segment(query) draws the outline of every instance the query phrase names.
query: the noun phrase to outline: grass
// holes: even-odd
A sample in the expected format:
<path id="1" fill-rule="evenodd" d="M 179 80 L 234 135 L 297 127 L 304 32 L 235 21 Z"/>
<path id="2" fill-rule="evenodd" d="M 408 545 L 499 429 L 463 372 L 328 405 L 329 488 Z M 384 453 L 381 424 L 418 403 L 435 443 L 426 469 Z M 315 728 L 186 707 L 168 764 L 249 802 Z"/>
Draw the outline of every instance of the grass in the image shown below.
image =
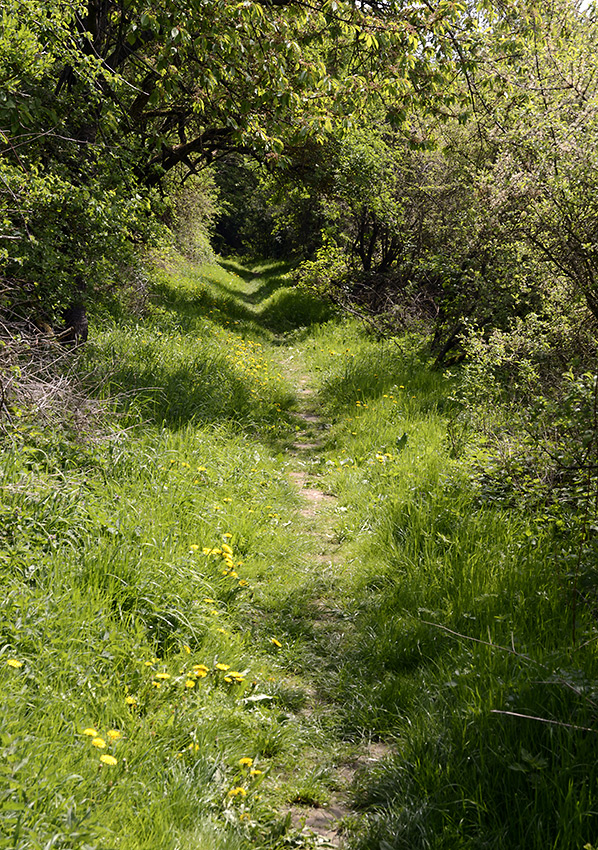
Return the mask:
<path id="1" fill-rule="evenodd" d="M 0 620 L 0 848 L 216 848 L 226 850 L 316 846 L 318 841 L 289 823 L 290 807 L 324 806 L 355 777 L 345 840 L 360 850 L 399 848 L 580 848 L 597 837 L 595 714 L 598 676 L 593 614 L 589 604 L 578 610 L 578 643 L 573 647 L 563 534 L 538 516 L 484 500 L 465 461 L 452 458 L 446 427 L 456 380 L 431 369 L 418 339 L 380 341 L 354 322 L 342 320 L 291 284 L 285 265 L 197 267 L 170 259 L 160 263 L 145 317 L 105 321 L 78 362 L 83 381 L 101 411 L 85 434 L 56 419 L 43 427 L 27 411 L 3 432 L 0 450 L 0 569 L 5 597 Z M 312 404 L 329 424 L 322 447 L 300 457 L 293 451 L 300 376 L 309 376 L 316 393 Z M 299 468 L 336 500 L 311 521 L 299 516 L 300 496 L 288 473 Z M 362 747 L 373 740 L 385 741 L 387 757 L 366 763 Z M 326 533 L 338 551 L 328 564 L 316 556 Z"/>

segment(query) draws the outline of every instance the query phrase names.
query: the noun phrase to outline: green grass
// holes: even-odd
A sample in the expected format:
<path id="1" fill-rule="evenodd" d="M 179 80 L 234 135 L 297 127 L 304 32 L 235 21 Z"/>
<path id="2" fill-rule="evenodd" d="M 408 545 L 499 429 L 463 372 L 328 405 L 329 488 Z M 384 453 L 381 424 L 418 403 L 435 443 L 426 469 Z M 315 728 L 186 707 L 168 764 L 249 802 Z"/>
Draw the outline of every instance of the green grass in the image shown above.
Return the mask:
<path id="1" fill-rule="evenodd" d="M 26 412 L 3 432 L 0 450 L 0 570 L 5 598 L 0 619 L 0 848 L 240 849 L 316 846 L 317 841 L 289 826 L 289 807 L 324 805 L 347 784 L 343 776 L 357 768 L 346 840 L 360 850 L 447 848 L 581 848 L 598 834 L 595 724 L 598 678 L 593 610 L 580 603 L 575 647 L 563 532 L 531 513 L 484 500 L 465 460 L 454 460 L 446 431 L 456 380 L 431 369 L 424 346 L 416 339 L 381 341 L 291 285 L 288 266 L 198 268 L 170 259 L 158 268 L 145 316 L 103 323 L 77 364 L 91 401 L 76 417 L 37 422 Z M 322 449 L 293 456 L 297 379 L 309 375 L 316 393 L 311 405 L 329 422 Z M 288 472 L 299 469 L 337 498 L 321 516 L 306 521 Z M 362 761 L 364 741 L 384 740 L 388 756 L 372 763 Z M 332 564 L 316 558 L 325 533 L 339 549 Z M 107 745 L 99 749 L 83 731 L 93 728 Z"/>

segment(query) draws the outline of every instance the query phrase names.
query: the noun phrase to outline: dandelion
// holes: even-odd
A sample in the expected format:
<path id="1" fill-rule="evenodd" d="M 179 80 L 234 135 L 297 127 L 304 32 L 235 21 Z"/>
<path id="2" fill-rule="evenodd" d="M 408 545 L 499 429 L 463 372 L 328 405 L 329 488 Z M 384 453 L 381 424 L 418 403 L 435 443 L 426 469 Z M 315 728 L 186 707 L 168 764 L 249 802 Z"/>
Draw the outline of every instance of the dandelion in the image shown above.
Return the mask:
<path id="1" fill-rule="evenodd" d="M 217 663 L 215 666 L 215 669 L 221 671 L 226 671 L 230 669 L 230 665 L 225 664 L 221 663 Z"/>
<path id="2" fill-rule="evenodd" d="M 243 579 L 239 581 L 239 585 L 240 587 L 244 587 L 248 586 L 248 582 L 244 579 Z"/>
<path id="3" fill-rule="evenodd" d="M 279 648 L 283 647 L 282 646 L 282 643 L 275 638 L 273 636 L 271 639 L 272 644 Z"/>
<path id="4" fill-rule="evenodd" d="M 111 729 L 107 731 L 107 736 L 110 741 L 116 741 L 121 739 L 122 738 L 122 734 L 119 730 L 113 729 Z"/>
<path id="5" fill-rule="evenodd" d="M 201 466 L 197 467 L 197 469 L 198 472 L 203 472 L 207 471 L 206 467 L 204 466 Z"/>
<path id="6" fill-rule="evenodd" d="M 253 763 L 252 759 L 248 757 L 244 757 L 239 760 L 238 764 L 243 767 L 251 767 Z"/>
<path id="7" fill-rule="evenodd" d="M 7 665 L 13 668 L 17 669 L 22 667 L 23 666 L 23 662 L 17 659 L 15 659 L 11 658 L 6 661 Z"/>
<path id="8" fill-rule="evenodd" d="M 189 645 L 184 644 L 183 647 L 183 648 L 187 655 L 188 653 L 189 655 L 191 654 L 191 650 Z"/>
<path id="9" fill-rule="evenodd" d="M 195 686 L 195 681 L 191 679 L 187 679 L 185 682 L 185 687 L 189 689 L 194 688 Z"/>
<path id="10" fill-rule="evenodd" d="M 164 672 L 160 672 L 155 674 L 155 678 L 161 680 L 166 680 L 170 678 L 171 677 L 169 673 Z"/>
<path id="11" fill-rule="evenodd" d="M 127 696 L 125 699 L 125 703 L 132 706 L 136 706 L 137 705 L 137 701 L 135 697 L 131 696 Z"/>
<path id="12" fill-rule="evenodd" d="M 208 667 L 205 665 L 201 664 L 197 664 L 192 666 L 192 668 L 195 674 L 201 674 L 206 675 L 208 672 Z"/>
<path id="13" fill-rule="evenodd" d="M 244 797 L 247 795 L 247 791 L 244 788 L 240 787 L 235 787 L 228 792 L 228 795 L 231 797 L 241 796 Z"/>
<path id="14" fill-rule="evenodd" d="M 232 498 L 228 497 L 226 497 L 222 499 L 223 502 L 227 502 L 228 503 L 232 502 Z"/>
<path id="15" fill-rule="evenodd" d="M 203 601 L 204 603 L 209 604 L 216 604 L 216 602 L 214 599 L 208 598 L 204 598 Z"/>
<path id="16" fill-rule="evenodd" d="M 91 742 L 93 746 L 94 746 L 99 749 L 104 749 L 106 746 L 106 742 L 103 738 L 99 737 L 94 737 Z"/>
<path id="17" fill-rule="evenodd" d="M 93 738 L 97 737 L 98 733 L 96 729 L 92 727 L 90 727 L 83 730 L 82 734 Z"/>
<path id="18" fill-rule="evenodd" d="M 115 766 L 118 763 L 116 758 L 108 754 L 104 754 L 100 756 L 100 761 L 104 764 L 111 766 Z"/>
<path id="19" fill-rule="evenodd" d="M 200 548 L 198 544 L 191 544 L 190 547 L 190 551 L 193 552 L 197 551 Z"/>
<path id="20" fill-rule="evenodd" d="M 233 552 L 232 548 L 227 544 L 222 544 L 221 548 L 223 553 L 227 554 L 232 556 Z"/>
<path id="21" fill-rule="evenodd" d="M 250 776 L 254 777 L 260 775 L 264 772 L 258 769 L 254 768 L 250 770 Z"/>
<path id="22" fill-rule="evenodd" d="M 157 689 L 161 688 L 162 686 L 161 682 L 157 681 L 153 680 L 155 681 L 152 681 L 152 685 Z"/>

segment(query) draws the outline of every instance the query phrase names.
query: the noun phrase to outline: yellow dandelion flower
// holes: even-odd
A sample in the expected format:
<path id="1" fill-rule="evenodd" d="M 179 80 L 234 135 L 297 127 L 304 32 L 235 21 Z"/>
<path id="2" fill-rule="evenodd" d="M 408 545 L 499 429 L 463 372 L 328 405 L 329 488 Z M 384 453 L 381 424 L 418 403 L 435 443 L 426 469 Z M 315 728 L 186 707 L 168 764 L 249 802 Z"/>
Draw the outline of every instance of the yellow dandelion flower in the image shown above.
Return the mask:
<path id="1" fill-rule="evenodd" d="M 277 647 L 282 647 L 282 643 L 275 638 L 273 636 L 271 639 L 272 644 L 273 644 Z"/>
<path id="2" fill-rule="evenodd" d="M 204 603 L 209 604 L 216 604 L 216 602 L 214 599 L 210 598 L 204 598 L 203 601 Z"/>
<path id="3" fill-rule="evenodd" d="M 131 696 L 127 696 L 125 699 L 125 703 L 129 705 L 133 706 L 137 705 L 137 701 L 135 697 Z"/>
<path id="4" fill-rule="evenodd" d="M 15 659 L 11 658 L 6 661 L 7 665 L 13 668 L 17 669 L 22 667 L 23 666 L 23 662 L 17 659 Z"/>
<path id="5" fill-rule="evenodd" d="M 207 673 L 209 668 L 206 665 L 202 664 L 197 664 L 192 666 L 192 668 L 195 673 L 200 672 Z"/>
<path id="6" fill-rule="evenodd" d="M 228 633 L 225 628 L 218 628 L 216 631 L 225 635 L 229 634 Z"/>
<path id="7" fill-rule="evenodd" d="M 244 587 L 248 586 L 248 582 L 244 579 L 243 579 L 239 581 L 239 585 L 240 587 Z"/>
<path id="8" fill-rule="evenodd" d="M 185 687 L 190 689 L 195 687 L 195 681 L 191 679 L 187 679 L 185 682 Z"/>
<path id="9" fill-rule="evenodd" d="M 106 746 L 106 742 L 103 738 L 99 737 L 94 737 L 91 742 L 93 746 L 94 746 L 99 749 L 104 749 Z"/>
<path id="10" fill-rule="evenodd" d="M 183 644 L 183 648 L 184 650 L 187 654 L 191 654 L 191 649 L 189 645 Z"/>
<path id="11" fill-rule="evenodd" d="M 244 757 L 239 760 L 238 764 L 243 767 L 251 767 L 253 763 L 252 759 L 248 757 Z"/>
<path id="12" fill-rule="evenodd" d="M 198 472 L 203 472 L 207 471 L 206 467 L 204 466 L 201 466 L 197 467 L 197 469 Z"/>
<path id="13" fill-rule="evenodd" d="M 250 776 L 256 777 L 254 776 L 262 775 L 263 771 L 262 771 L 258 769 L 254 768 L 250 770 Z"/>
<path id="14" fill-rule="evenodd" d="M 200 548 L 198 544 L 191 544 L 190 547 L 190 551 L 193 552 L 197 551 Z"/>
<path id="15" fill-rule="evenodd" d="M 203 547 L 202 550 L 202 554 L 207 555 L 213 554 L 212 553 L 212 549 L 209 547 Z"/>
<path id="16" fill-rule="evenodd" d="M 228 795 L 232 797 L 240 796 L 245 797 L 247 794 L 247 792 L 244 788 L 240 787 L 235 787 L 228 792 Z"/>
<path id="17" fill-rule="evenodd" d="M 118 763 L 116 758 L 108 754 L 104 754 L 100 756 L 100 761 L 104 764 L 111 766 L 115 766 Z"/>
<path id="18" fill-rule="evenodd" d="M 241 812 L 239 815 L 239 820 L 243 821 L 247 821 L 250 820 L 250 814 L 246 812 Z"/>
<path id="19" fill-rule="evenodd" d="M 152 666 L 153 662 L 151 661 L 145 661 L 144 664 L 144 666 Z"/>
<path id="20" fill-rule="evenodd" d="M 170 678 L 171 677 L 169 673 L 164 672 L 160 672 L 155 674 L 155 678 L 161 680 L 166 680 Z"/>
<path id="21" fill-rule="evenodd" d="M 233 551 L 231 547 L 226 544 L 222 544 L 221 548 L 223 553 L 230 555 L 232 555 Z"/>
<path id="22" fill-rule="evenodd" d="M 92 727 L 90 727 L 83 730 L 82 734 L 93 738 L 97 737 L 98 733 L 96 729 Z"/>
<path id="23" fill-rule="evenodd" d="M 154 680 L 152 683 L 153 686 L 158 689 L 162 687 L 162 683 Z"/>
<path id="24" fill-rule="evenodd" d="M 230 665 L 225 664 L 221 663 L 217 663 L 214 668 L 220 671 L 226 671 L 230 669 Z"/>
<path id="25" fill-rule="evenodd" d="M 121 739 L 122 738 L 122 734 L 119 730 L 113 729 L 111 729 L 107 731 L 107 736 L 110 741 L 116 741 Z"/>
<path id="26" fill-rule="evenodd" d="M 229 539 L 233 537 L 232 533 L 228 532 L 223 534 L 223 537 Z"/>
<path id="27" fill-rule="evenodd" d="M 228 497 L 226 497 L 222 499 L 223 502 L 227 502 L 228 503 L 232 502 L 232 498 Z"/>
<path id="28" fill-rule="evenodd" d="M 235 571 L 233 570 L 229 572 L 230 577 L 234 578 L 238 578 L 238 573 Z"/>

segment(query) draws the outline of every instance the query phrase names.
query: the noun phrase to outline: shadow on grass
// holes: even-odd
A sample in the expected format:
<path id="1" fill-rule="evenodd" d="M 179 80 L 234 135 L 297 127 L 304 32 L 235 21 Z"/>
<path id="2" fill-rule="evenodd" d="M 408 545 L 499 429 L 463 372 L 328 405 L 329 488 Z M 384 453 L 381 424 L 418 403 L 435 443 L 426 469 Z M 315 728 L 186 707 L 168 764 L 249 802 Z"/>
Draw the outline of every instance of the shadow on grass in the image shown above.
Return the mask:
<path id="1" fill-rule="evenodd" d="M 345 363 L 343 371 L 328 377 L 320 388 L 319 396 L 326 408 L 336 413 L 347 407 L 353 407 L 357 402 L 377 399 L 384 395 L 393 396 L 403 403 L 418 407 L 421 412 L 446 412 L 451 403 L 447 397 L 447 379 L 441 374 L 430 369 L 427 350 L 423 342 L 406 352 L 397 347 L 379 347 L 360 354 Z"/>
<path id="2" fill-rule="evenodd" d="M 272 391 L 268 400 L 257 397 L 250 381 L 235 371 L 234 367 L 225 358 L 214 354 L 200 352 L 189 362 L 174 363 L 170 361 L 142 363 L 137 359 L 126 362 L 125 358 L 119 358 L 120 366 L 110 368 L 109 394 L 121 399 L 121 409 L 135 418 L 176 429 L 191 422 L 205 424 L 228 421 L 254 431 L 260 431 L 280 421 L 280 413 L 273 408 L 276 403 L 283 407 L 287 407 L 291 399 L 282 392 Z"/>

